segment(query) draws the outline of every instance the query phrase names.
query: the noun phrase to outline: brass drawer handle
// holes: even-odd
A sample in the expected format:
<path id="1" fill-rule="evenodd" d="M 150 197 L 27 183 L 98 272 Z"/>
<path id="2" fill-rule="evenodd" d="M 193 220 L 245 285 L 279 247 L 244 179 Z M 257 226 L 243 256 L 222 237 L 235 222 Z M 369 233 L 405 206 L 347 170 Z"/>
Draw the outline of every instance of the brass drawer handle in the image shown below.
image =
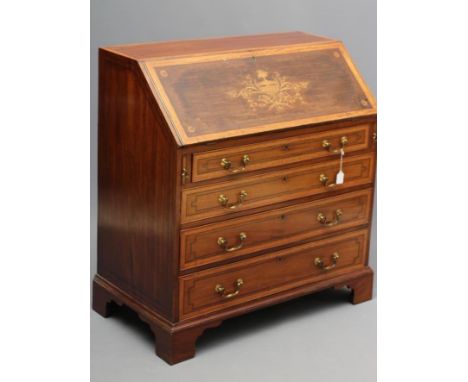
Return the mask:
<path id="1" fill-rule="evenodd" d="M 223 285 L 219 284 L 218 283 L 215 287 L 215 292 L 225 299 L 230 299 L 234 297 L 240 293 L 240 290 L 244 283 L 242 279 L 241 278 L 237 279 L 234 285 L 235 285 L 235 289 L 232 293 L 225 294 L 225 289 Z"/>
<path id="2" fill-rule="evenodd" d="M 321 183 L 322 183 L 324 187 L 331 188 L 332 188 L 338 185 L 335 183 L 330 183 L 329 180 L 328 176 L 327 176 L 324 174 L 320 174 L 319 179 Z"/>
<path id="3" fill-rule="evenodd" d="M 218 237 L 217 243 L 220 247 L 224 249 L 225 252 L 230 252 L 235 251 L 242 248 L 245 240 L 247 239 L 247 235 L 243 232 L 242 231 L 239 235 L 240 243 L 237 245 L 232 247 L 228 247 L 228 243 L 226 239 L 222 237 Z"/>
<path id="4" fill-rule="evenodd" d="M 336 252 L 332 255 L 331 260 L 332 258 L 332 264 L 325 266 L 323 260 L 319 257 L 315 258 L 314 263 L 314 265 L 324 271 L 328 271 L 333 269 L 337 266 L 337 262 L 339 258 L 340 257 L 338 252 Z"/>
<path id="5" fill-rule="evenodd" d="M 327 219 L 323 213 L 318 213 L 317 217 L 317 221 L 321 223 L 322 225 L 327 226 L 334 226 L 338 224 L 339 224 L 341 216 L 343 215 L 343 213 L 341 209 L 337 209 L 334 214 L 335 214 L 335 218 L 332 220 L 331 221 L 327 220 Z"/>
<path id="6" fill-rule="evenodd" d="M 227 170 L 231 173 L 236 173 L 241 172 L 245 170 L 247 165 L 250 161 L 250 156 L 246 154 L 242 156 L 241 163 L 241 167 L 235 168 L 236 169 L 231 169 L 232 163 L 229 159 L 225 158 L 222 158 L 220 165 L 226 170 Z"/>
<path id="7" fill-rule="evenodd" d="M 338 149 L 332 149 L 332 147 L 331 143 L 327 140 L 326 139 L 322 141 L 322 147 L 331 153 L 340 153 L 340 150 L 341 149 L 344 149 L 345 145 L 349 144 L 348 143 L 348 140 L 346 136 L 342 136 L 340 140 L 340 145 L 340 149 Z"/>
<path id="8" fill-rule="evenodd" d="M 223 194 L 219 195 L 218 200 L 220 204 L 224 207 L 231 209 L 235 209 L 238 207 L 242 206 L 242 204 L 247 196 L 247 192 L 243 190 L 239 192 L 239 198 L 237 202 L 235 203 L 229 203 L 229 198 L 224 195 Z"/>

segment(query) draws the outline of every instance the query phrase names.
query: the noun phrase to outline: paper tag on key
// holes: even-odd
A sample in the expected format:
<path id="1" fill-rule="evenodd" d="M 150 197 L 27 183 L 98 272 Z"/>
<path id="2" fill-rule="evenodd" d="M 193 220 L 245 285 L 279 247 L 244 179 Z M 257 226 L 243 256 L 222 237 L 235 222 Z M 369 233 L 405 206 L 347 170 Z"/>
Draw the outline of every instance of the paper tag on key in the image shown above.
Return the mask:
<path id="1" fill-rule="evenodd" d="M 344 150 L 345 149 L 341 148 L 340 153 L 340 164 L 339 171 L 336 175 L 336 182 L 335 182 L 337 185 L 342 184 L 344 183 L 344 179 L 343 164 Z"/>

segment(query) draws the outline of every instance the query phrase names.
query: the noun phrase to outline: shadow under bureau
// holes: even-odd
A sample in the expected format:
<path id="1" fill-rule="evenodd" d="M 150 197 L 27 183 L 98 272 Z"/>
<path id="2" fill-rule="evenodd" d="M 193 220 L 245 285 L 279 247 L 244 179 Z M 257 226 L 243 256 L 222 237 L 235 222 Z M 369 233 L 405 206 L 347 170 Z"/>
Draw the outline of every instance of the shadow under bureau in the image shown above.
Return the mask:
<path id="1" fill-rule="evenodd" d="M 353 304 L 372 299 L 373 272 L 368 266 L 369 237 L 376 163 L 376 103 L 341 42 L 299 32 L 289 33 L 117 46 L 101 48 L 99 58 L 99 147 L 98 273 L 93 282 L 93 309 L 107 318 L 118 305 L 126 305 L 151 327 L 156 339 L 156 354 L 172 365 L 195 355 L 195 342 L 205 329 L 219 325 L 225 319 L 327 288 L 348 286 Z"/>

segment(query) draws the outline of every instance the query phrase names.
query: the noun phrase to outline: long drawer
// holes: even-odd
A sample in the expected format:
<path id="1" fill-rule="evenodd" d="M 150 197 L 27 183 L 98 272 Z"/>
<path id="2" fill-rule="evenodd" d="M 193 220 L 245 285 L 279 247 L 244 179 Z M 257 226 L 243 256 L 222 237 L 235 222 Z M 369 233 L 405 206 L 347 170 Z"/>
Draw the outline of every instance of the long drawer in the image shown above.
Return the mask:
<path id="1" fill-rule="evenodd" d="M 199 187 L 187 189 L 182 192 L 181 219 L 182 223 L 192 222 L 212 217 L 235 214 L 236 212 L 307 196 L 327 193 L 338 188 L 342 189 L 372 183 L 374 173 L 374 157 L 372 153 L 351 157 L 346 157 L 343 165 L 345 176 L 345 183 L 335 186 L 333 180 L 339 169 L 339 160 L 334 160 L 312 165 L 300 166 L 284 170 L 271 172 L 266 174 Z"/>
<path id="2" fill-rule="evenodd" d="M 214 224 L 210 224 L 181 231 L 180 255 L 180 266 L 182 270 L 209 264 L 228 259 L 233 259 L 248 254 L 305 239 L 354 227 L 369 223 L 373 189 L 366 189 L 338 196 L 269 211 Z"/>
<path id="3" fill-rule="evenodd" d="M 216 179 L 238 173 L 244 173 L 291 163 L 298 163 L 312 159 L 336 156 L 336 151 L 343 144 L 346 152 L 350 153 L 368 148 L 370 144 L 371 129 L 372 124 L 368 123 L 341 129 L 336 129 L 324 132 L 314 133 L 259 143 L 239 146 L 232 148 L 215 150 L 207 152 L 194 154 L 192 166 L 192 181 L 196 182 L 211 179 Z"/>
<path id="4" fill-rule="evenodd" d="M 364 266 L 366 257 L 368 230 L 359 230 L 332 238 L 317 241 L 256 257 L 224 266 L 209 269 L 205 271 L 196 272 L 179 278 L 180 304 L 181 319 L 187 318 L 216 311 L 307 284 L 316 282 L 348 272 Z"/>

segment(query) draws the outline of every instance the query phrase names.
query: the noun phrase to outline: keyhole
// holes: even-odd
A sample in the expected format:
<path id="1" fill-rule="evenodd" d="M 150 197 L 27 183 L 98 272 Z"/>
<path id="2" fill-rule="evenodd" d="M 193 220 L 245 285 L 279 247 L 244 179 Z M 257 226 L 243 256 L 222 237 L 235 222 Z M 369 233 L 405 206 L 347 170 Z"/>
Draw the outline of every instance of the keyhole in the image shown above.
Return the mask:
<path id="1" fill-rule="evenodd" d="M 287 176 L 283 176 L 282 180 L 284 183 L 288 181 L 288 177 Z"/>

